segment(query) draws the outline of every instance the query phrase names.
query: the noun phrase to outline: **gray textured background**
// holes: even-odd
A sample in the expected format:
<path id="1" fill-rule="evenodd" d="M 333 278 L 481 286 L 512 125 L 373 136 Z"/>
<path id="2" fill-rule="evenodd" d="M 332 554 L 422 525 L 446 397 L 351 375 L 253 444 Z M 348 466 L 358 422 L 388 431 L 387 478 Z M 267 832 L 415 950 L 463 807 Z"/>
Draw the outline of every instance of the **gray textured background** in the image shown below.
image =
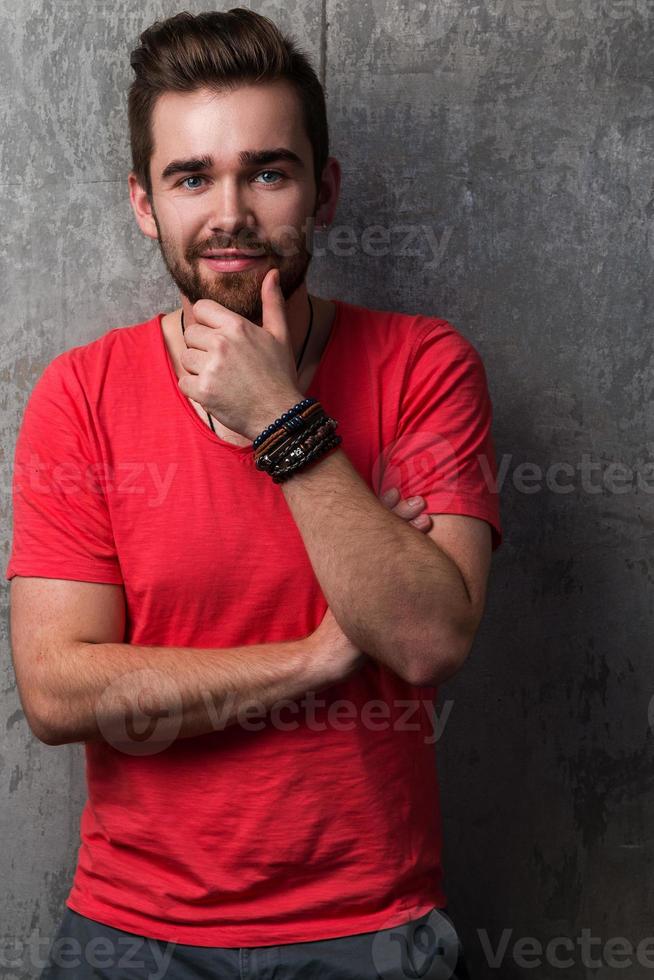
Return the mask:
<path id="1" fill-rule="evenodd" d="M 317 0 L 313 3 L 257 4 L 312 55 L 326 86 L 332 143 L 345 175 L 336 224 L 391 228 L 391 249 L 378 258 L 359 249 L 348 259 L 329 251 L 310 270 L 311 291 L 377 307 L 446 316 L 476 345 L 485 362 L 495 411 L 494 434 L 501 471 L 505 543 L 494 558 L 486 616 L 467 665 L 440 693 L 439 706 L 452 708 L 438 746 L 450 902 L 476 978 L 654 977 L 654 964 L 613 969 L 601 946 L 615 936 L 637 943 L 654 933 L 652 871 L 654 805 L 652 740 L 648 712 L 654 679 L 652 660 L 654 514 L 651 273 L 654 254 L 653 51 L 654 0 L 445 0 L 427 2 Z M 0 0 L 2 259 L 2 548 L 6 564 L 11 532 L 10 482 L 13 447 L 25 400 L 44 365 L 64 349 L 178 305 L 156 244 L 141 236 L 128 205 L 126 91 L 132 77 L 127 56 L 146 25 L 178 11 L 212 9 L 205 4 L 120 0 Z M 34 956 L 48 948 L 74 871 L 84 779 L 82 746 L 48 747 L 33 738 L 20 708 L 8 647 L 7 582 L 2 600 L 2 772 L 0 977 L 25 979 L 35 975 Z M 576 945 L 571 967 L 520 965 L 513 943 L 526 936 L 546 941 L 567 935 Z M 592 947 L 601 969 L 585 967 L 579 942 L 585 928 L 602 941 Z M 501 970 L 490 968 L 483 943 L 496 947 L 504 932 L 507 947 Z M 589 484 L 578 469 L 584 460 L 595 467 Z M 415 236 L 401 253 L 404 224 Z M 556 476 L 558 462 L 577 468 Z"/>

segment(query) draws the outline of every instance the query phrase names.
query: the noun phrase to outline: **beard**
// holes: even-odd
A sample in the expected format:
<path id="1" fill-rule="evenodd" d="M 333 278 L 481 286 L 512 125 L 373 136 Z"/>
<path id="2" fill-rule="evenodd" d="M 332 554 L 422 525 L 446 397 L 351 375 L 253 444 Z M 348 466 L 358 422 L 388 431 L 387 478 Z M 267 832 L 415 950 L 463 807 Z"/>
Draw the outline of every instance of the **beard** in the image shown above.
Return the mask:
<path id="1" fill-rule="evenodd" d="M 297 236 L 299 240 L 289 246 L 279 242 L 261 242 L 240 236 L 236 242 L 222 241 L 207 242 L 190 250 L 187 255 L 182 256 L 177 245 L 163 235 L 153 206 L 152 213 L 158 231 L 158 242 L 165 266 L 180 292 L 193 304 L 201 299 L 213 300 L 261 327 L 263 316 L 261 294 L 261 283 L 271 267 L 278 267 L 280 276 L 280 286 L 284 299 L 288 300 L 304 282 L 312 256 L 307 247 L 303 236 Z M 261 269 L 257 266 L 234 272 L 218 272 L 205 265 L 200 257 L 205 252 L 227 248 L 242 248 L 248 251 L 258 251 L 262 256 Z"/>

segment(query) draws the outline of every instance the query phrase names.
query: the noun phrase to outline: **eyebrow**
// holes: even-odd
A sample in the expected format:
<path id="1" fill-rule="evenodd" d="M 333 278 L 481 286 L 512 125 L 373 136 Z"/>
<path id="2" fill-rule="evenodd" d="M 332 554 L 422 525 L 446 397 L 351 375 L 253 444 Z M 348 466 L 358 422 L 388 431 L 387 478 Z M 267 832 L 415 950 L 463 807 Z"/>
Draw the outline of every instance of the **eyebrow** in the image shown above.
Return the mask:
<path id="1" fill-rule="evenodd" d="M 285 161 L 296 166 L 300 169 L 304 169 L 304 163 L 298 154 L 285 147 L 279 147 L 271 149 L 242 151 L 238 154 L 239 164 L 243 166 L 263 166 L 279 161 Z M 186 159 L 179 159 L 171 161 L 164 169 L 161 174 L 161 180 L 165 182 L 175 175 L 181 173 L 194 173 L 204 170 L 209 170 L 213 165 L 213 159 L 210 154 Z"/>

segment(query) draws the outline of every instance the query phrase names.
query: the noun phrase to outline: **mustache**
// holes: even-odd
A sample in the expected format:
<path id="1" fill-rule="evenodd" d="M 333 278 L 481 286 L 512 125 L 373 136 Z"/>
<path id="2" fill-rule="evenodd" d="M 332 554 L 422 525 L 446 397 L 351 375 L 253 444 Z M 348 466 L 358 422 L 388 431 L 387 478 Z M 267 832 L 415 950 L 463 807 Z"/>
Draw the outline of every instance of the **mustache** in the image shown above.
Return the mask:
<path id="1" fill-rule="evenodd" d="M 257 252 L 261 255 L 272 254 L 278 254 L 278 250 L 273 243 L 268 243 L 256 241 L 242 240 L 242 239 L 235 242 L 223 240 L 216 240 L 205 243 L 191 252 L 189 258 L 197 258 L 210 251 L 217 251 L 229 249 L 234 249 Z"/>

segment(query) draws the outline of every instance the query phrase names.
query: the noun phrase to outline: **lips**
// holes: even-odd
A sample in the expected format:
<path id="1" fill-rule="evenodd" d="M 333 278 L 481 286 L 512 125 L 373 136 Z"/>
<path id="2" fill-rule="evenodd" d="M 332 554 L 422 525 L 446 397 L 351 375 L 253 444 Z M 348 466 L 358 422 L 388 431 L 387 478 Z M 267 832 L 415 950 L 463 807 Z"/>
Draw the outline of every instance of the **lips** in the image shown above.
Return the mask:
<path id="1" fill-rule="evenodd" d="M 231 255 L 215 257 L 203 256 L 203 260 L 212 270 L 220 272 L 239 272 L 256 266 L 260 262 L 264 260 L 265 256 Z"/>

